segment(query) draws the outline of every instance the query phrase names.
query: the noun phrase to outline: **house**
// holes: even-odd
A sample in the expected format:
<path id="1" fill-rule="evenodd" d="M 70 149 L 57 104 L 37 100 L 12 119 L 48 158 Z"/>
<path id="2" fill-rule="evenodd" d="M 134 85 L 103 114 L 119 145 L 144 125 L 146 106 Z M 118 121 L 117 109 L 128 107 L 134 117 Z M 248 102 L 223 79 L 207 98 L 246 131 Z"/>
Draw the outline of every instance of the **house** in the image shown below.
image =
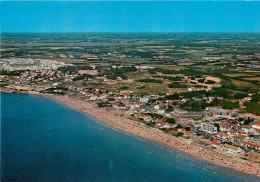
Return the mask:
<path id="1" fill-rule="evenodd" d="M 131 112 L 134 113 L 144 112 L 144 110 L 140 107 L 136 107 L 129 110 L 133 111 Z"/>
<path id="2" fill-rule="evenodd" d="M 241 109 L 239 108 L 233 108 L 233 112 L 236 113 Z"/>
<path id="3" fill-rule="evenodd" d="M 230 126 L 222 125 L 220 127 L 220 131 L 225 132 L 227 132 L 231 130 L 231 127 Z"/>
<path id="4" fill-rule="evenodd" d="M 251 97 L 255 95 L 255 93 L 249 93 L 249 94 L 247 95 Z"/>
<path id="5" fill-rule="evenodd" d="M 244 97 L 244 100 L 246 101 L 250 101 L 254 98 L 250 97 Z"/>
<path id="6" fill-rule="evenodd" d="M 98 98 L 96 94 L 93 94 L 90 98 L 90 100 L 97 100 Z"/>
<path id="7" fill-rule="evenodd" d="M 245 109 L 247 107 L 245 106 L 241 103 L 239 103 L 239 107 L 242 109 Z"/>
<path id="8" fill-rule="evenodd" d="M 239 144 L 247 137 L 245 135 L 239 136 L 241 135 L 237 136 L 233 136 L 232 138 L 232 142 L 235 144 Z"/>
<path id="9" fill-rule="evenodd" d="M 234 136 L 238 135 L 238 131 L 229 131 L 228 133 L 232 136 Z"/>
<path id="10" fill-rule="evenodd" d="M 221 142 L 219 140 L 215 140 L 211 142 L 212 145 L 217 148 L 221 146 Z"/>
<path id="11" fill-rule="evenodd" d="M 219 138 L 224 139 L 228 139 L 229 137 L 229 135 L 224 133 L 219 133 L 218 136 Z"/>
<path id="12" fill-rule="evenodd" d="M 197 134 L 193 131 L 187 131 L 186 134 L 190 136 L 195 136 Z"/>
<path id="13" fill-rule="evenodd" d="M 119 103 L 115 103 L 113 105 L 112 103 L 112 107 L 115 109 L 119 109 L 118 108 Z"/>
<path id="14" fill-rule="evenodd" d="M 203 97 L 204 101 L 205 99 L 207 103 L 210 103 L 216 98 L 212 97 Z"/>
<path id="15" fill-rule="evenodd" d="M 260 130 L 260 122 L 258 123 L 256 123 L 252 125 L 252 128 Z"/>
<path id="16" fill-rule="evenodd" d="M 221 97 L 217 97 L 218 100 L 223 100 L 225 98 Z"/>
<path id="17" fill-rule="evenodd" d="M 145 117 L 145 116 L 139 113 L 138 113 L 134 115 L 137 116 L 135 117 L 142 119 Z"/>
<path id="18" fill-rule="evenodd" d="M 164 103 L 161 103 L 154 106 L 154 108 L 158 110 L 159 109 L 164 107 Z"/>
<path id="19" fill-rule="evenodd" d="M 248 118 L 252 119 L 256 117 L 256 115 L 249 113 L 240 113 L 239 112 L 238 117 L 240 117 L 244 119 L 248 119 Z"/>
<path id="20" fill-rule="evenodd" d="M 158 124 L 156 125 L 162 125 L 162 126 L 167 124 L 167 123 L 160 120 L 158 120 L 154 121 Z"/>
<path id="21" fill-rule="evenodd" d="M 126 105 L 124 104 L 121 104 L 117 105 L 117 108 L 120 110 L 125 110 L 126 109 Z"/>
<path id="22" fill-rule="evenodd" d="M 159 114 L 165 114 L 165 110 L 160 108 L 157 110 L 158 115 Z"/>
<path id="23" fill-rule="evenodd" d="M 190 100 L 189 98 L 185 98 L 180 101 L 183 103 L 184 103 Z"/>
<path id="24" fill-rule="evenodd" d="M 236 130 L 238 127 L 238 125 L 236 124 L 231 124 L 231 128 L 232 130 Z"/>
<path id="25" fill-rule="evenodd" d="M 149 101 L 149 97 L 141 97 L 140 100 L 140 102 L 145 103 L 147 103 Z"/>
<path id="26" fill-rule="evenodd" d="M 224 144 L 222 147 L 222 150 L 226 151 L 233 154 L 238 154 L 243 152 L 243 150 L 239 147 L 233 146 L 228 144 Z"/>
<path id="27" fill-rule="evenodd" d="M 246 146 L 246 149 L 251 148 L 249 149 L 254 149 L 260 151 L 260 145 L 247 142 L 243 141 L 242 140 L 242 144 L 245 148 Z"/>
<path id="28" fill-rule="evenodd" d="M 188 131 L 183 128 L 180 129 L 178 129 L 179 132 L 186 133 Z"/>
<path id="29" fill-rule="evenodd" d="M 169 104 L 173 103 L 175 101 L 171 100 L 166 100 L 166 103 Z"/>
<path id="30" fill-rule="evenodd" d="M 242 132 L 249 133 L 253 130 L 252 129 L 251 126 L 247 125 L 244 125 L 242 128 Z"/>
<path id="31" fill-rule="evenodd" d="M 255 129 L 255 127 L 252 132 L 252 133 L 256 135 L 260 135 L 260 130 L 259 129 Z"/>
<path id="32" fill-rule="evenodd" d="M 165 126 L 164 124 L 162 128 L 172 128 L 176 125 L 170 123 L 166 123 Z"/>
<path id="33" fill-rule="evenodd" d="M 126 107 L 130 107 L 132 109 L 136 107 L 139 107 L 143 104 L 140 102 L 128 102 L 127 104 L 126 102 Z"/>
<path id="34" fill-rule="evenodd" d="M 214 133 L 217 133 L 217 127 L 211 124 L 207 123 L 201 123 L 201 127 L 202 131 L 204 131 L 208 133 L 212 133 L 210 134 Z"/>
<path id="35" fill-rule="evenodd" d="M 152 121 L 152 117 L 148 115 L 145 115 L 144 120 L 147 121 Z"/>

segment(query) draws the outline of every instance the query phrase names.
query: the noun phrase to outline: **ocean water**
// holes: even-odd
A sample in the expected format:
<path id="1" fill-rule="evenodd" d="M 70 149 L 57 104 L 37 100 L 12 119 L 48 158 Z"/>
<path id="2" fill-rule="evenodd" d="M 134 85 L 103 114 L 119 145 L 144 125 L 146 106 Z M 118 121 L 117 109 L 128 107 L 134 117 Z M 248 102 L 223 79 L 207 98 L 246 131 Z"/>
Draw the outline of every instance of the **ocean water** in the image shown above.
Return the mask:
<path id="1" fill-rule="evenodd" d="M 54 101 L 36 96 L 17 94 L 1 93 L 1 116 L 2 144 L 1 149 L 2 159 L 1 168 L 2 182 L 8 182 L 15 181 L 28 182 L 32 181 L 43 182 L 82 182 L 100 182 L 164 182 L 219 181 L 227 182 L 232 181 L 259 181 L 259 178 L 215 165 L 202 160 L 197 159 L 185 153 L 166 147 L 155 142 L 149 141 L 115 130 L 92 118 L 62 105 Z M 173 166 L 167 167 L 168 164 Z"/>

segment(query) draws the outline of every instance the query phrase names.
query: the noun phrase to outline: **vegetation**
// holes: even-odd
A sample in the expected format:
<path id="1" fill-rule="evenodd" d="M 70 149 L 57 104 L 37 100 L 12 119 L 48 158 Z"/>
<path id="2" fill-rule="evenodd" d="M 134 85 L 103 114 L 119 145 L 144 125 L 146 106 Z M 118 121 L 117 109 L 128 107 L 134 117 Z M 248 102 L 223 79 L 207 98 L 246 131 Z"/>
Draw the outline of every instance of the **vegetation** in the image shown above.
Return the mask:
<path id="1" fill-rule="evenodd" d="M 187 88 L 187 85 L 181 84 L 177 82 L 174 82 L 170 84 L 167 86 L 170 88 Z"/>
<path id="2" fill-rule="evenodd" d="M 166 118 L 165 121 L 172 124 L 175 124 L 176 122 L 174 118 Z"/>
<path id="3" fill-rule="evenodd" d="M 139 80 L 135 80 L 138 82 L 151 83 L 159 83 L 160 84 L 164 82 L 162 80 L 150 79 L 141 79 Z"/>
<path id="4" fill-rule="evenodd" d="M 15 76 L 19 76 L 22 74 L 20 72 L 16 71 L 11 71 L 1 70 L 0 73 L 0 75 Z"/>

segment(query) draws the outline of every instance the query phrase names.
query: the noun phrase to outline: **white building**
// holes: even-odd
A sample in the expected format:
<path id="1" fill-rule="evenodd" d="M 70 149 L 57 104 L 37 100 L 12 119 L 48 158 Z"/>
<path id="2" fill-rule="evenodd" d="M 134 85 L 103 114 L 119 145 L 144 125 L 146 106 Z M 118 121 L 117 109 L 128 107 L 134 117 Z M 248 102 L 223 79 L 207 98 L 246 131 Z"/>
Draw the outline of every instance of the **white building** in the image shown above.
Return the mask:
<path id="1" fill-rule="evenodd" d="M 208 133 L 217 133 L 217 127 L 211 124 L 207 123 L 201 123 L 201 127 L 202 131 L 204 131 Z"/>

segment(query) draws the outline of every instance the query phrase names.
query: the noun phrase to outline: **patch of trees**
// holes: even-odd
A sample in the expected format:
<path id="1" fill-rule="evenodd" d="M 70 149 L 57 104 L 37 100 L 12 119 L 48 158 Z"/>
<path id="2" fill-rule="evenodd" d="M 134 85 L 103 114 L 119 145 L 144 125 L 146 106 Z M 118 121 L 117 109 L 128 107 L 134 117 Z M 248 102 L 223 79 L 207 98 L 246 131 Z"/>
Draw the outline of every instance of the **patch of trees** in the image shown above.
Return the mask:
<path id="1" fill-rule="evenodd" d="M 105 71 L 105 74 L 108 79 L 116 80 L 119 76 L 120 77 L 123 79 L 127 79 L 126 73 L 129 72 L 134 72 L 138 70 L 133 66 L 130 67 L 125 67 L 112 69 L 112 68 L 108 70 Z"/>
<path id="2" fill-rule="evenodd" d="M 177 123 L 176 122 L 174 118 L 166 118 L 165 121 L 166 122 L 173 124 Z"/>
<path id="3" fill-rule="evenodd" d="M 199 97 L 201 97 L 206 96 L 204 95 L 208 93 L 205 91 L 194 91 L 192 92 L 184 92 L 180 94 L 182 96 L 186 98 Z"/>
<path id="4" fill-rule="evenodd" d="M 246 97 L 247 97 L 247 93 L 236 93 L 234 96 L 235 99 L 240 99 Z"/>
<path id="5" fill-rule="evenodd" d="M 69 66 L 65 67 L 61 67 L 56 70 L 63 72 L 62 73 L 70 72 L 68 73 L 70 73 L 79 71 L 77 70 L 79 69 L 75 66 Z"/>
<path id="6" fill-rule="evenodd" d="M 9 85 L 9 84 L 4 83 L 6 84 L 2 83 L 0 85 L 1 88 Z"/>
<path id="7" fill-rule="evenodd" d="M 164 82 L 162 80 L 150 79 L 141 79 L 139 80 L 135 80 L 138 82 L 151 83 L 159 83 L 160 84 Z"/>
<path id="8" fill-rule="evenodd" d="M 255 114 L 259 116 L 260 114 L 260 104 L 256 102 L 245 102 L 246 110 L 251 113 Z"/>
<path id="9" fill-rule="evenodd" d="M 212 80 L 208 80 L 204 83 L 209 84 L 215 84 L 216 82 Z"/>
<path id="10" fill-rule="evenodd" d="M 150 122 L 146 124 L 147 126 L 154 127 L 156 124 L 156 122 Z"/>
<path id="11" fill-rule="evenodd" d="M 170 70 L 161 68 L 155 68 L 154 71 L 159 72 L 165 74 L 183 74 L 187 76 L 193 76 L 200 75 L 203 73 L 194 69 L 183 69 L 178 71 L 174 70 Z"/>
<path id="12" fill-rule="evenodd" d="M 125 90 L 129 88 L 128 86 L 124 86 L 120 87 L 120 90 Z"/>
<path id="13" fill-rule="evenodd" d="M 204 100 L 198 101 L 192 100 L 190 100 L 182 104 L 180 104 L 180 108 L 188 111 L 201 111 L 202 109 L 206 109 L 204 108 L 208 105 L 207 104 Z"/>
<path id="14" fill-rule="evenodd" d="M 232 102 L 224 100 L 222 102 L 221 100 L 221 105 L 223 109 L 228 109 L 239 108 L 239 103 L 237 102 Z"/>
<path id="15" fill-rule="evenodd" d="M 15 76 L 20 76 L 21 73 L 16 71 L 11 71 L 1 70 L 0 73 L 0 75 Z"/>
<path id="16" fill-rule="evenodd" d="M 117 69 L 106 70 L 106 72 L 105 73 L 107 78 L 110 79 L 115 80 L 119 77 L 123 78 L 121 79 L 126 79 L 127 77 L 121 69 L 119 69 L 115 68 Z"/>
<path id="17" fill-rule="evenodd" d="M 160 98 L 157 100 L 172 100 L 179 99 L 179 94 L 177 93 L 173 93 L 175 94 L 165 96 L 165 97 Z"/>
<path id="18" fill-rule="evenodd" d="M 99 102 L 101 103 L 97 103 L 98 107 L 110 107 L 112 105 L 108 102 Z"/>
<path id="19" fill-rule="evenodd" d="M 213 96 L 218 97 L 228 98 L 232 92 L 230 91 L 226 88 L 221 87 L 219 88 L 213 88 L 215 89 L 210 91 L 206 94 Z"/>
<path id="20" fill-rule="evenodd" d="M 244 121 L 244 125 L 248 125 L 254 121 L 253 117 L 251 120 L 249 117 Z"/>
<path id="21" fill-rule="evenodd" d="M 205 80 L 203 79 L 199 79 L 198 82 L 200 83 L 204 83 Z"/>
<path id="22" fill-rule="evenodd" d="M 82 75 L 81 75 L 73 79 L 73 81 L 82 80 L 87 79 L 88 80 L 90 78 L 94 78 L 94 76 L 88 74 L 84 74 Z"/>
<path id="23" fill-rule="evenodd" d="M 148 73 L 151 74 L 156 74 L 156 73 L 155 69 L 148 69 Z"/>
<path id="24" fill-rule="evenodd" d="M 154 76 L 154 77 L 166 79 L 173 81 L 182 81 L 183 77 L 175 76 L 177 77 L 165 76 Z"/>
<path id="25" fill-rule="evenodd" d="M 168 106 L 165 110 L 167 113 L 172 112 L 174 110 L 173 106 L 169 105 L 171 106 Z"/>
<path id="26" fill-rule="evenodd" d="M 252 102 L 260 102 L 260 94 L 255 94 L 253 97 Z"/>
<path id="27" fill-rule="evenodd" d="M 169 89 L 170 88 L 187 88 L 187 85 L 184 85 L 177 82 L 172 82 L 174 83 L 168 84 Z"/>
<path id="28" fill-rule="evenodd" d="M 145 89 L 145 86 L 139 86 L 141 87 L 137 87 L 137 89 Z"/>
<path id="29" fill-rule="evenodd" d="M 163 116 L 159 114 L 153 113 L 148 113 L 146 114 L 152 117 L 152 118 L 159 119 L 163 118 Z"/>
<path id="30" fill-rule="evenodd" d="M 220 87 L 232 90 L 236 90 L 237 88 L 230 79 L 222 79 L 220 83 L 221 83 L 222 86 Z"/>

